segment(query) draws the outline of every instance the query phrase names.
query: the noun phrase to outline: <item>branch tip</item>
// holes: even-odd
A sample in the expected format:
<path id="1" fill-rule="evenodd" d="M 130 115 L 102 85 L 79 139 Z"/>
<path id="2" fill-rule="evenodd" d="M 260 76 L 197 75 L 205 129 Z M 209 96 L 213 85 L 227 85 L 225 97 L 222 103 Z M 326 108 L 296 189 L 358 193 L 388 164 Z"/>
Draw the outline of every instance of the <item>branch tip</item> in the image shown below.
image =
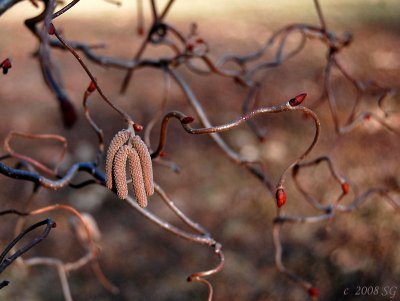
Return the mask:
<path id="1" fill-rule="evenodd" d="M 300 105 L 303 102 L 307 95 L 307 93 L 302 93 L 289 100 L 289 105 L 293 107 L 296 106 Z"/>
<path id="2" fill-rule="evenodd" d="M 276 192 L 276 200 L 278 208 L 281 208 L 286 202 L 286 193 L 283 188 L 278 188 Z"/>
<path id="3" fill-rule="evenodd" d="M 7 59 L 3 60 L 1 64 L 0 65 L 0 66 L 2 69 L 3 74 L 5 75 L 9 72 L 7 71 L 12 68 L 11 59 L 9 58 L 5 58 Z"/>
<path id="4" fill-rule="evenodd" d="M 182 124 L 189 124 L 193 122 L 194 120 L 194 118 L 190 116 L 186 116 L 188 117 L 184 117 L 181 121 Z"/>

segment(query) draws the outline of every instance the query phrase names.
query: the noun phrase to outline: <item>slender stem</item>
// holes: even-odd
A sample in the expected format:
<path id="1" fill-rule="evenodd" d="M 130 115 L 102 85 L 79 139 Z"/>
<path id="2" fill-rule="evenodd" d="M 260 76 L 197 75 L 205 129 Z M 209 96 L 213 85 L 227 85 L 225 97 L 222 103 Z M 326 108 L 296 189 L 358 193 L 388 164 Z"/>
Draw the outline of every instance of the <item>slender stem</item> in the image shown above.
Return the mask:
<path id="1" fill-rule="evenodd" d="M 129 115 L 120 109 L 107 98 L 98 84 L 96 79 L 76 51 L 60 36 L 59 32 L 55 29 L 54 31 L 56 36 L 61 43 L 66 47 L 77 60 L 95 85 L 97 90 L 104 101 L 118 113 L 123 117 L 128 124 L 133 124 L 133 122 Z"/>
<path id="2" fill-rule="evenodd" d="M 95 132 L 97 136 L 98 140 L 98 151 L 96 161 L 96 165 L 98 165 L 101 161 L 102 156 L 104 151 L 104 137 L 103 130 L 95 123 L 90 114 L 88 105 L 89 97 L 91 93 L 90 91 L 86 90 L 84 94 L 83 100 L 83 104 L 84 112 L 86 118 Z"/>
<path id="3" fill-rule="evenodd" d="M 74 0 L 72 1 L 68 4 L 53 14 L 52 17 L 53 20 L 61 15 L 70 9 L 77 4 L 80 0 Z"/>
<path id="4" fill-rule="evenodd" d="M 46 219 L 36 223 L 30 226 L 19 234 L 12 242 L 10 242 L 0 255 L 0 273 L 2 273 L 12 262 L 38 244 L 44 240 L 48 235 L 55 224 L 51 219 Z M 46 226 L 42 234 L 36 237 L 32 240 L 24 245 L 7 258 L 6 256 L 10 250 L 30 232 L 41 226 Z"/>
<path id="5" fill-rule="evenodd" d="M 314 0 L 314 4 L 317 11 L 318 16 L 320 21 L 322 31 L 326 31 L 326 24 L 325 19 L 323 15 L 322 10 L 320 6 L 319 0 Z"/>
<path id="6" fill-rule="evenodd" d="M 132 197 L 128 196 L 128 197 L 125 201 L 132 207 L 141 213 L 145 217 L 152 222 L 169 232 L 187 240 L 201 244 L 210 245 L 215 245 L 216 241 L 212 238 L 208 236 L 200 235 L 196 235 L 180 229 L 159 218 L 159 217 L 147 210 L 140 207 L 136 201 Z"/>
<path id="7" fill-rule="evenodd" d="M 151 7 L 153 20 L 153 24 L 154 24 L 158 21 L 158 17 L 157 8 L 155 0 L 150 0 Z"/>
<path id="8" fill-rule="evenodd" d="M 154 186 L 155 190 L 161 197 L 170 209 L 186 224 L 194 230 L 200 234 L 204 235 L 205 236 L 210 236 L 210 233 L 203 227 L 199 224 L 193 221 L 184 214 L 174 203 L 169 197 L 163 189 L 158 184 L 154 183 Z"/>
<path id="9" fill-rule="evenodd" d="M 165 5 L 164 9 L 160 15 L 159 18 L 161 20 L 163 20 L 166 16 L 173 4 L 175 0 L 169 0 L 169 2 Z"/>

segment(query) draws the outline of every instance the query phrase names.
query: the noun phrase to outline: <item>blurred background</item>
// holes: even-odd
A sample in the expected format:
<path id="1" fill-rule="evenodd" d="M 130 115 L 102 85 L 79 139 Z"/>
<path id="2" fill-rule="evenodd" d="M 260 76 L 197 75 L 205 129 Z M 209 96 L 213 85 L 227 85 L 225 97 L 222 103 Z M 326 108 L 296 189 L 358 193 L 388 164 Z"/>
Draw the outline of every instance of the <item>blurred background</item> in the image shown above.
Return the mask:
<path id="1" fill-rule="evenodd" d="M 241 167 L 233 164 L 206 136 L 190 136 L 172 121 L 168 134 L 167 159 L 176 162 L 182 169 L 178 174 L 163 166 L 155 165 L 155 179 L 187 215 L 205 227 L 223 245 L 226 261 L 223 271 L 210 278 L 215 290 L 215 300 L 295 300 L 307 300 L 307 293 L 275 269 L 271 229 L 276 212 L 275 200 L 260 182 Z M 107 277 L 120 288 L 121 294 L 114 296 L 104 290 L 88 267 L 70 274 L 69 281 L 74 300 L 206 300 L 206 286 L 196 283 L 187 283 L 186 278 L 192 273 L 210 268 L 217 264 L 215 256 L 210 249 L 178 238 L 154 225 L 104 187 L 92 185 L 78 190 L 68 188 L 57 191 L 41 190 L 30 210 L 57 203 L 70 204 L 82 212 L 88 212 L 95 218 L 102 233 L 100 263 Z M 321 300 L 388 300 L 382 296 L 343 296 L 344 289 L 360 286 L 398 287 L 396 298 L 400 298 L 400 221 L 398 213 L 379 196 L 374 196 L 353 213 L 337 215 L 328 230 L 325 222 L 309 225 L 284 226 L 282 231 L 283 259 L 287 267 L 315 284 L 321 293 Z M 0 59 L 12 57 L 13 67 L 7 76 L 0 76 L 0 141 L 11 131 L 60 134 L 68 139 L 68 153 L 61 166 L 65 169 L 77 161 L 90 161 L 95 158 L 97 138 L 84 117 L 81 102 L 90 80 L 71 54 L 60 50 L 53 50 L 52 54 L 61 71 L 65 86 L 80 115 L 78 121 L 69 131 L 63 127 L 57 103 L 43 81 L 38 62 L 34 57 L 38 42 L 24 26 L 23 21 L 40 13 L 29 1 L 22 1 L 0 17 Z M 293 23 L 319 24 L 312 0 L 251 1 L 229 0 L 207 1 L 191 1 L 177 0 L 165 20 L 187 35 L 193 22 L 197 23 L 199 35 L 210 44 L 210 57 L 217 59 L 227 53 L 244 54 L 258 49 L 276 30 Z M 400 89 L 400 2 L 396 0 L 351 1 L 347 0 L 322 0 L 321 4 L 329 30 L 341 34 L 348 31 L 354 35 L 353 44 L 339 55 L 340 60 L 350 73 L 360 80 L 373 80 L 387 87 Z M 340 174 L 352 181 L 351 192 L 343 202 L 350 203 L 356 186 L 361 193 L 371 187 L 387 187 L 399 191 L 399 164 L 400 142 L 396 135 L 386 130 L 373 120 L 342 136 L 336 135 L 326 101 L 315 110 L 322 122 L 321 140 L 308 159 L 330 154 Z M 128 59 L 133 57 L 143 38 L 136 34 L 137 10 L 135 1 L 123 1 L 121 7 L 99 0 L 82 1 L 53 23 L 67 39 L 107 45 L 97 53 Z M 267 134 L 265 141 L 261 143 L 246 125 L 223 135 L 233 148 L 247 158 L 263 160 L 274 184 L 283 171 L 310 143 L 314 132 L 313 124 L 298 112 L 259 117 L 257 121 Z M 308 93 L 305 105 L 314 103 L 321 94 L 323 70 L 326 62 L 326 48 L 317 41 L 310 41 L 301 53 L 280 67 L 271 69 L 266 75 L 260 95 L 260 106 L 281 103 L 302 92 Z M 137 123 L 146 125 L 156 113 L 163 98 L 164 76 L 158 69 L 141 69 L 135 72 L 126 94 L 121 96 L 118 91 L 126 72 L 96 65 L 85 59 L 107 96 L 130 114 Z M 198 76 L 181 67 L 177 69 L 190 84 L 214 124 L 222 124 L 239 116 L 246 90 L 229 79 L 216 76 Z M 63 296 L 56 270 L 48 267 L 34 267 L 27 270 L 13 264 L 0 277 L 12 283 L 0 291 L 0 300 L 62 300 Z M 68 214 L 61 212 L 44 215 L 53 217 L 59 225 L 45 241 L 27 253 L 25 257 L 40 256 L 58 257 L 68 263 L 84 253 L 69 229 Z M 329 174 L 326 165 L 304 171 L 303 184 L 327 204 L 332 202 L 341 194 L 341 189 Z M 0 176 L 0 209 L 23 209 L 32 191 L 32 184 Z M 90 101 L 92 117 L 103 129 L 107 143 L 125 123 L 94 93 Z M 52 165 L 60 149 L 58 143 L 29 141 L 16 139 L 13 145 L 16 150 Z M 341 121 L 346 120 L 348 104 L 355 100 L 355 90 L 343 77 L 334 72 L 333 80 Z M 288 178 L 286 214 L 318 214 L 306 202 Z M 172 84 L 166 111 L 176 109 L 195 116 L 178 87 Z M 0 244 L 4 246 L 13 239 L 16 216 L 5 216 L 1 218 Z M 175 225 L 183 226 L 155 195 L 150 201 L 149 209 Z M 365 97 L 362 109 L 380 114 L 374 97 Z M 400 111 L 399 98 L 398 94 L 384 103 L 389 111 Z M 152 47 L 143 57 L 158 57 L 165 54 L 166 48 Z M 396 128 L 400 129 L 400 115 L 395 113 L 386 121 Z M 149 27 L 151 16 L 149 4 L 144 0 L 145 25 Z M 157 142 L 160 125 L 159 121 L 151 135 L 153 147 Z M 41 217 L 26 218 L 32 223 Z M 167 1 L 156 1 L 160 8 Z"/>

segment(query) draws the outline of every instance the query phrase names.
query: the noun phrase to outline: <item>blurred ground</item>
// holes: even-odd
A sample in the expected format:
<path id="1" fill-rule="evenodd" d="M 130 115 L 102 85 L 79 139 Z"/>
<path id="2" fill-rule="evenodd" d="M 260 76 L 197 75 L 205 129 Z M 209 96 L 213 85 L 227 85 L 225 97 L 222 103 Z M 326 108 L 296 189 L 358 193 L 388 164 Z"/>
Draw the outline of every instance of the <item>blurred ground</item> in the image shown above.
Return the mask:
<path id="1" fill-rule="evenodd" d="M 179 207 L 196 221 L 205 226 L 222 245 L 226 256 L 226 267 L 218 275 L 211 277 L 217 300 L 307 300 L 307 294 L 275 270 L 271 230 L 272 220 L 276 213 L 274 201 L 265 188 L 241 167 L 232 165 L 207 137 L 189 136 L 175 124 L 171 124 L 168 139 L 167 158 L 182 166 L 181 174 L 175 174 L 163 166 L 155 166 L 155 179 L 171 196 Z M 203 285 L 186 283 L 186 277 L 191 273 L 209 268 L 217 263 L 209 249 L 177 238 L 153 225 L 102 187 L 90 186 L 80 190 L 42 191 L 32 209 L 55 203 L 68 203 L 83 211 L 90 212 L 96 219 L 102 232 L 100 262 L 107 276 L 121 288 L 121 294 L 113 297 L 102 288 L 88 268 L 69 276 L 74 300 L 206 300 L 206 291 Z M 343 288 L 361 286 L 397 286 L 400 299 L 400 240 L 399 215 L 379 197 L 373 197 L 355 213 L 337 216 L 328 232 L 324 223 L 283 228 L 284 260 L 288 267 L 316 284 L 321 292 L 321 300 L 361 300 L 355 296 L 343 297 Z M 12 56 L 13 66 L 8 75 L 0 77 L 0 141 L 12 130 L 36 133 L 55 133 L 65 135 L 69 142 L 69 152 L 62 166 L 67 167 L 73 162 L 94 159 L 96 138 L 83 115 L 80 98 L 90 81 L 69 53 L 53 51 L 63 72 L 65 84 L 79 112 L 79 121 L 71 131 L 62 127 L 57 105 L 43 83 L 38 64 L 32 56 L 36 49 L 36 41 L 23 26 L 23 20 L 39 13 L 27 1 L 14 7 L 0 18 L 0 58 Z M 183 32 L 188 33 L 191 22 L 198 22 L 200 35 L 210 43 L 214 59 L 228 52 L 246 53 L 258 48 L 276 30 L 289 23 L 318 23 L 312 0 L 290 1 L 186 1 L 177 1 L 167 20 Z M 341 55 L 341 59 L 350 72 L 362 79 L 371 79 L 399 90 L 400 44 L 400 3 L 396 1 L 328 1 L 321 2 L 329 28 L 339 33 L 350 30 L 354 35 L 354 44 Z M 361 192 L 370 187 L 399 188 L 399 138 L 372 122 L 338 138 L 334 132 L 327 104 L 315 110 L 321 119 L 323 132 L 318 146 L 309 159 L 328 153 L 335 161 L 340 172 L 357 184 Z M 124 58 L 131 58 L 141 39 L 135 34 L 136 6 L 125 2 L 121 8 L 101 1 L 83 1 L 54 23 L 68 39 L 107 44 L 107 48 L 98 52 Z M 261 144 L 245 126 L 223 135 L 242 154 L 262 159 L 275 182 L 285 167 L 308 145 L 313 133 L 312 123 L 295 112 L 257 119 L 268 132 L 267 140 Z M 261 96 L 261 106 L 280 103 L 302 92 L 308 92 L 307 103 L 313 103 L 320 94 L 325 51 L 316 41 L 308 44 L 305 50 L 291 61 L 267 74 Z M 138 122 L 145 125 L 156 111 L 162 99 L 163 76 L 158 70 L 141 70 L 136 72 L 127 94 L 121 97 L 118 91 L 125 72 L 89 64 L 107 95 L 126 110 Z M 226 78 L 195 76 L 181 69 L 215 124 L 225 122 L 238 116 L 245 91 Z M 62 300 L 62 295 L 56 272 L 49 268 L 32 268 L 28 274 L 14 265 L 0 276 L 13 282 L 0 292 L 1 300 Z M 58 227 L 45 242 L 29 252 L 26 257 L 37 255 L 58 257 L 68 261 L 78 257 L 83 252 L 69 232 L 67 214 L 54 214 Z M 0 209 L 23 208 L 32 188 L 30 184 L 0 177 Z M 326 201 L 335 198 L 341 191 L 322 167 L 310 173 L 303 183 Z M 91 103 L 94 118 L 103 127 L 107 142 L 124 124 L 96 95 Z M 285 209 L 290 214 L 316 214 L 294 189 L 292 181 L 288 180 L 288 203 Z M 51 143 L 45 146 L 34 142 L 27 144 L 16 144 L 16 148 L 45 160 L 54 156 L 58 149 Z M 348 83 L 337 77 L 335 83 L 341 115 L 354 94 Z M 193 115 L 179 90 L 173 85 L 168 109 L 178 109 Z M 1 246 L 12 239 L 16 217 L 2 217 Z M 151 201 L 150 209 L 171 222 L 181 225 L 155 196 Z M 386 105 L 392 109 L 399 109 L 399 96 L 395 96 Z M 366 99 L 363 107 L 377 112 L 373 99 Z M 399 129 L 400 119 L 398 113 L 388 120 Z M 151 140 L 156 143 L 159 131 L 155 129 Z M 158 55 L 163 49 L 153 49 L 148 55 Z M 375 297 L 364 296 L 362 300 L 382 300 Z"/>

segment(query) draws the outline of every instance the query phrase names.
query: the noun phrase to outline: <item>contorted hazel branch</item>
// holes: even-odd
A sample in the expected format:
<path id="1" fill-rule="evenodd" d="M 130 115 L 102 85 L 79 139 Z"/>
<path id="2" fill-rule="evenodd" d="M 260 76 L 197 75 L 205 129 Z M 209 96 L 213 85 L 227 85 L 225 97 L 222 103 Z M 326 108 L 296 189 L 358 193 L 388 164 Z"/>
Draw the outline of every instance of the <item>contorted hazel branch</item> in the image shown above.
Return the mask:
<path id="1" fill-rule="evenodd" d="M 131 177 L 135 196 L 139 205 L 143 208 L 147 206 L 147 197 L 153 195 L 154 191 L 152 161 L 147 147 L 140 137 L 133 134 L 128 130 L 120 130 L 114 137 L 111 142 L 107 152 L 106 165 L 106 185 L 109 189 L 113 189 L 115 187 L 118 197 L 122 199 L 127 199 L 128 195 L 128 190 L 126 176 L 126 172 L 127 160 Z"/>
<path id="2" fill-rule="evenodd" d="M 301 93 L 285 103 L 267 107 L 262 107 L 252 111 L 228 123 L 217 126 L 213 126 L 207 121 L 207 127 L 201 128 L 192 128 L 189 124 L 193 122 L 194 118 L 186 115 L 178 111 L 171 111 L 164 116 L 161 126 L 161 133 L 158 148 L 150 155 L 154 158 L 158 157 L 162 152 L 166 143 L 166 132 L 169 120 L 172 118 L 178 119 L 185 131 L 193 135 L 204 134 L 214 134 L 230 130 L 253 118 L 258 115 L 265 114 L 279 113 L 288 111 L 299 110 L 314 120 L 315 126 L 315 132 L 313 140 L 306 150 L 293 162 L 284 170 L 276 186 L 275 192 L 276 202 L 279 209 L 286 203 L 286 193 L 284 189 L 284 183 L 288 172 L 304 159 L 314 148 L 319 138 L 321 125 L 317 115 L 311 110 L 306 107 L 299 105 L 303 102 L 307 95 L 306 93 Z M 225 144 L 222 148 L 226 149 Z M 203 123 L 205 123 L 203 118 Z"/>

